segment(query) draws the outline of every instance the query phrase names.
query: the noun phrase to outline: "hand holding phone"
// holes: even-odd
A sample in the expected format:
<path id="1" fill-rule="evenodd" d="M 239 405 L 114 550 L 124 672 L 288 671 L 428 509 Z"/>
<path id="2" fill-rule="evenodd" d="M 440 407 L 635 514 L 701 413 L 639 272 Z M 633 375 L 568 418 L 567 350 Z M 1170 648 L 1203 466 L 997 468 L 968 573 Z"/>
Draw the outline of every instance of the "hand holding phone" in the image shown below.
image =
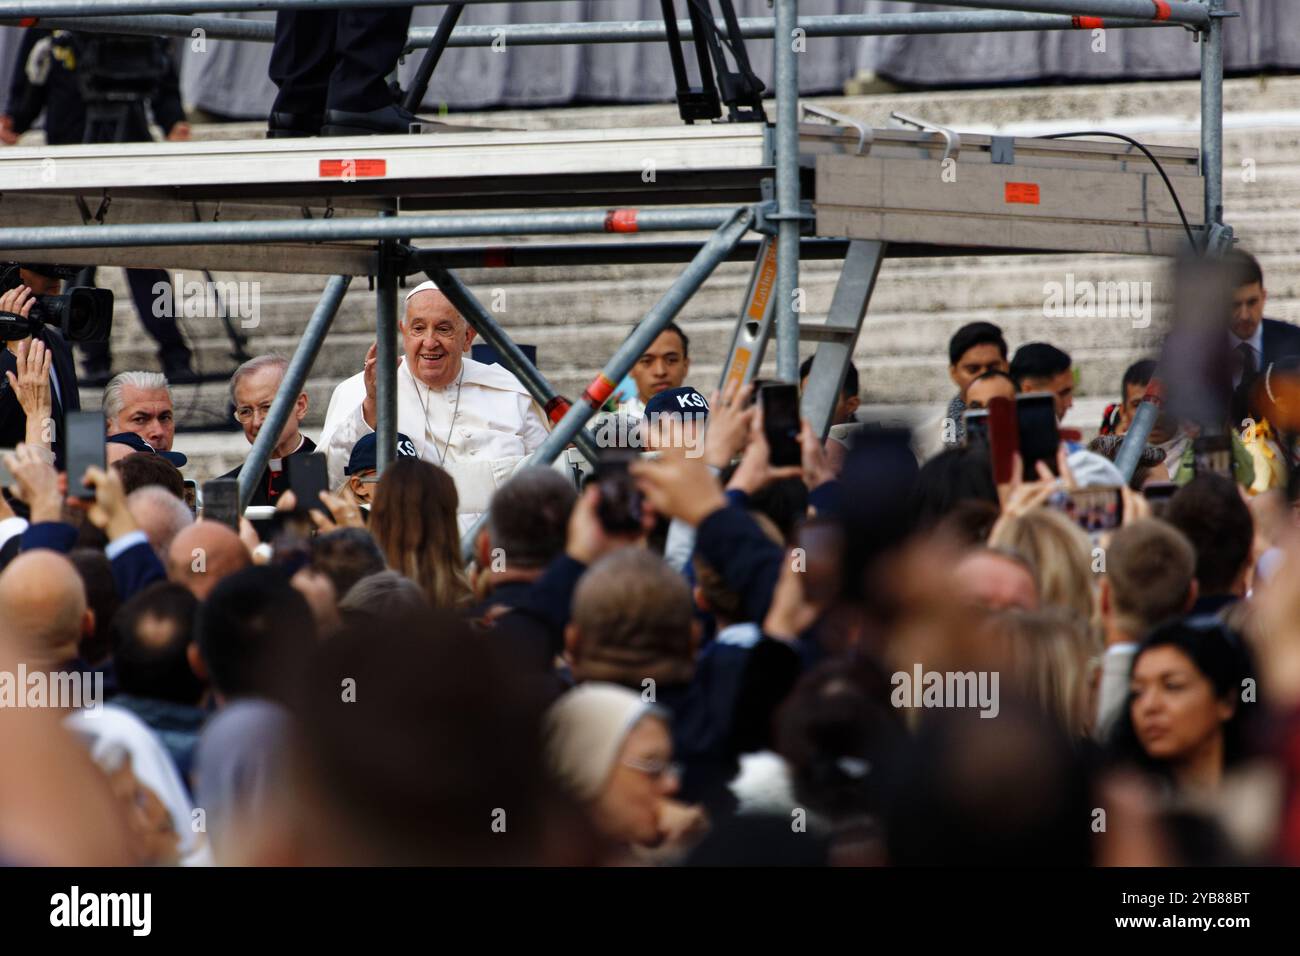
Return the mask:
<path id="1" fill-rule="evenodd" d="M 774 467 L 798 466 L 802 464 L 802 451 L 799 439 L 801 428 L 798 386 L 791 384 L 777 383 L 763 386 L 760 391 L 764 433 L 769 446 L 769 463 Z"/>
<path id="2" fill-rule="evenodd" d="M 238 480 L 231 478 L 218 478 L 206 482 L 203 487 L 203 518 L 223 524 L 239 532 Z"/>
<path id="3" fill-rule="evenodd" d="M 71 411 L 66 413 L 65 420 L 66 444 L 65 454 L 68 496 L 85 500 L 94 500 L 95 490 L 82 482 L 89 467 L 106 470 L 106 428 L 104 415 L 102 411 Z"/>
<path id="4" fill-rule="evenodd" d="M 599 491 L 597 514 L 603 528 L 608 532 L 616 534 L 639 533 L 642 529 L 643 499 L 629 471 L 629 463 L 636 458 L 636 453 L 612 448 L 603 455 L 597 465 L 594 477 Z"/>
<path id="5" fill-rule="evenodd" d="M 289 484 L 289 490 L 293 491 L 297 505 L 300 510 L 317 510 L 329 517 L 328 509 L 320 498 L 320 493 L 329 490 L 326 457 L 323 453 L 317 453 L 291 455 L 284 459 L 284 465 Z"/>

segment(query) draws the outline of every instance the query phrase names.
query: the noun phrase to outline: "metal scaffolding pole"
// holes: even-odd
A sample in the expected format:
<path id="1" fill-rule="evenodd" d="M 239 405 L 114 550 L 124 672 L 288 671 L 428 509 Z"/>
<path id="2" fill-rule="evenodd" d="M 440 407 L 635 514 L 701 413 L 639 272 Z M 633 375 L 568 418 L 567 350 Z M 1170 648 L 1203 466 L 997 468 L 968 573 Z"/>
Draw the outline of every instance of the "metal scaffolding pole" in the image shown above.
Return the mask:
<path id="1" fill-rule="evenodd" d="M 284 378 L 265 420 L 241 469 L 238 481 L 238 497 L 240 514 L 247 505 L 267 466 L 275 446 L 292 410 L 352 280 L 351 276 L 342 275 L 330 278 L 286 370 Z M 298 503 L 305 508 L 309 503 Z"/>
<path id="2" fill-rule="evenodd" d="M 799 314 L 796 310 L 795 295 L 798 283 L 800 228 L 801 223 L 798 115 L 798 69 L 795 34 L 797 18 L 797 0 L 775 0 L 776 38 L 773 45 L 775 89 L 777 101 L 775 143 L 776 190 L 777 221 L 777 274 L 775 284 L 774 312 L 777 336 L 777 377 L 788 382 L 797 382 L 799 361 Z"/>
<path id="3" fill-rule="evenodd" d="M 753 223 L 753 211 L 748 206 L 733 211 L 728 221 L 718 228 L 658 302 L 651 309 L 608 361 L 602 370 L 530 458 L 528 464 L 549 465 L 573 439 L 605 401 L 649 346 L 721 262 L 725 260 Z M 462 551 L 467 562 L 473 555 L 473 542 L 487 517 L 483 516 L 462 538 Z"/>
<path id="4" fill-rule="evenodd" d="M 142 14 L 170 14 L 354 8 L 377 8 L 394 6 L 393 0 L 0 0 L 0 17 L 20 19 L 51 16 L 86 16 Z M 447 0 L 405 0 L 407 6 L 431 6 L 444 4 Z M 471 3 L 490 3 L 502 0 L 464 0 Z"/>
<path id="5" fill-rule="evenodd" d="M 397 250 L 394 242 L 387 241 L 381 244 L 379 252 L 379 271 L 376 283 L 376 434 L 377 474 L 381 476 L 395 458 L 397 427 L 397 370 L 399 354 L 397 334 L 398 312 L 398 285 L 400 273 Z"/>
<path id="6" fill-rule="evenodd" d="M 495 349 L 503 366 L 517 377 L 553 422 L 558 420 L 551 415 L 561 407 L 556 402 L 559 397 L 556 391 L 459 277 L 439 263 L 428 261 L 427 256 L 421 264 L 428 276 L 488 345 Z M 599 455 L 594 437 L 584 429 L 575 434 L 574 440 L 581 452 L 593 463 Z M 566 411 L 569 404 L 560 399 Z"/>
<path id="7" fill-rule="evenodd" d="M 1066 13 L 1077 16 L 1098 17 L 1123 17 L 1164 21 L 1200 27 L 1206 26 L 1209 13 L 1203 4 L 1194 0 L 931 0 L 941 5 L 976 8 L 1051 13 Z"/>
<path id="8" fill-rule="evenodd" d="M 686 208 L 663 210 L 602 210 L 571 212 L 521 212 L 490 214 L 261 221 L 0 228 L 0 250 L 265 243 L 272 242 L 324 242 L 418 238 L 449 238 L 494 235 L 517 235 L 668 231 L 714 229 L 730 219 L 730 208 Z"/>
<path id="9" fill-rule="evenodd" d="M 933 12 L 807 16 L 797 20 L 806 37 L 826 37 L 1074 30 L 1095 27 L 1069 15 L 1014 12 L 937 11 Z M 510 46 L 660 42 L 668 38 L 664 21 L 605 21 L 457 26 L 445 44 L 450 48 L 488 47 L 500 38 Z M 229 40 L 271 43 L 275 39 L 273 22 L 179 15 L 130 15 L 85 17 L 40 17 L 40 27 L 77 31 L 191 37 L 200 29 L 207 40 Z M 775 33 L 774 18 L 740 18 L 741 35 L 747 39 L 771 39 Z M 1181 26 L 1173 22 L 1123 18 L 1107 19 L 1104 27 L 1119 29 Z M 407 49 L 418 49 L 434 45 L 440 30 L 416 27 L 409 32 Z M 690 20 L 679 20 L 678 27 L 682 39 L 693 40 L 693 28 Z M 6 25 L 23 26 L 18 20 L 9 20 Z M 718 29 L 725 30 L 725 22 L 717 19 Z"/>
<path id="10" fill-rule="evenodd" d="M 1222 19 L 1224 0 L 1209 0 L 1210 17 L 1208 25 L 1201 33 L 1201 162 L 1205 193 L 1205 212 L 1207 228 L 1223 223 L 1223 122 L 1222 118 L 1224 57 Z"/>

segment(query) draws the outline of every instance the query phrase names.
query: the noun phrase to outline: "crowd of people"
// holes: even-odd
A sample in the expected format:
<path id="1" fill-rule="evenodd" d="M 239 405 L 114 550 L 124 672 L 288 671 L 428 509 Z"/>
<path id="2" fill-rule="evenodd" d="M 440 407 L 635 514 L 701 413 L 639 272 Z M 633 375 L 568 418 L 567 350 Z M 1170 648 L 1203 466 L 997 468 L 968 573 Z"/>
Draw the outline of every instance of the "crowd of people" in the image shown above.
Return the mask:
<path id="1" fill-rule="evenodd" d="M 955 398 L 914 433 L 858 421 L 858 373 L 849 367 L 827 438 L 803 423 L 799 464 L 774 466 L 757 382 L 704 396 L 689 385 L 689 338 L 677 324 L 665 328 L 631 371 L 638 395 L 615 414 L 655 420 L 640 451 L 578 485 L 569 471 L 528 462 L 550 429 L 546 417 L 510 373 L 466 357 L 474 332 L 432 283 L 411 290 L 401 322 L 397 458 L 378 473 L 374 349 L 333 395 L 318 444 L 301 432 L 309 400 L 299 395 L 252 497 L 275 517 L 231 527 L 187 506 L 168 382 L 159 373 L 123 372 L 103 392 L 107 468 L 66 474 L 49 351 L 36 339 L 9 343 L 7 382 L 23 439 L 2 460 L 8 474 L 0 524 L 0 861 L 21 864 L 472 864 L 1153 865 L 1300 862 L 1300 541 L 1295 532 L 1288 425 L 1269 427 L 1258 395 L 1293 366 L 1264 310 L 1264 280 L 1253 258 L 1234 253 L 1235 307 L 1217 342 L 1235 362 L 1221 398 L 1249 415 L 1226 457 L 1203 452 L 1208 425 L 1164 408 L 1130 477 L 1115 462 L 1162 372 L 1154 356 L 1128 368 L 1092 442 L 1062 426 L 1056 457 L 999 477 L 977 414 L 1024 395 L 1048 396 L 1058 422 L 1070 410 L 1077 378 L 1069 354 L 1045 341 L 1009 346 L 997 325 L 974 322 L 953 334 L 948 357 Z M 230 379 L 235 416 L 251 445 L 282 388 L 287 361 L 259 355 Z M 324 454 L 331 490 L 298 502 L 285 460 Z M 30 680 L 39 674 L 84 680 L 92 699 L 31 701 Z M 31 292 L 23 286 L 0 297 L 0 310 L 22 315 Z M 482 515 L 469 563 L 460 536 Z M 1072 508 L 1088 493 L 1113 504 Z"/>

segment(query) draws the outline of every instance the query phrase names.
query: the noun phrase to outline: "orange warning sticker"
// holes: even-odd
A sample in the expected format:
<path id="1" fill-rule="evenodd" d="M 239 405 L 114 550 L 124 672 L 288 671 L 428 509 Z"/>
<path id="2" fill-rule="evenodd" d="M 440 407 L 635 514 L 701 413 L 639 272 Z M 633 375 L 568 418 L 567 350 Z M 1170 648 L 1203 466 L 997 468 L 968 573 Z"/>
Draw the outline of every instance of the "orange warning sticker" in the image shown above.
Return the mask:
<path id="1" fill-rule="evenodd" d="M 1039 185 L 1035 183 L 1015 182 L 1006 182 L 1005 187 L 1005 203 L 1032 204 L 1037 205 L 1040 201 Z"/>
<path id="2" fill-rule="evenodd" d="M 321 160 L 319 164 L 319 178 L 338 178 L 346 181 L 364 178 L 378 178 L 386 176 L 386 159 L 341 159 L 337 160 Z"/>

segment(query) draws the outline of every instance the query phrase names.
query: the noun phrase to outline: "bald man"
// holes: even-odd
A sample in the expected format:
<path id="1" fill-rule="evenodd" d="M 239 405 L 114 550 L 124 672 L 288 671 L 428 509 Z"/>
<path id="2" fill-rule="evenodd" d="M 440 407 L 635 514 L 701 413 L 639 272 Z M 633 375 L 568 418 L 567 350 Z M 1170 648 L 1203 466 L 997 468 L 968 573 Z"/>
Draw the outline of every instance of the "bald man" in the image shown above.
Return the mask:
<path id="1" fill-rule="evenodd" d="M 83 582 L 72 562 L 61 554 L 46 548 L 21 553 L 0 574 L 0 606 L 3 610 L 7 630 L 22 661 L 31 669 L 54 671 L 70 668 L 78 669 L 78 646 L 83 636 L 94 631 L 94 613 L 88 609 Z"/>
<path id="2" fill-rule="evenodd" d="M 185 586 L 198 600 L 205 600 L 219 581 L 252 564 L 248 550 L 237 534 L 225 525 L 212 521 L 201 520 L 181 530 L 175 537 L 168 554 L 168 579 Z"/>
<path id="3" fill-rule="evenodd" d="M 540 447 L 548 432 L 546 417 L 517 378 L 500 365 L 479 363 L 466 356 L 475 332 L 436 285 L 428 281 L 408 293 L 405 315 L 399 324 L 404 353 L 397 371 L 397 430 L 411 438 L 418 457 L 444 468 L 456 482 L 462 533 L 485 511 L 495 489 L 509 479 L 522 459 Z M 340 384 L 332 396 L 320 442 L 327 454 L 331 488 L 340 487 L 353 445 L 377 429 L 376 347 L 372 345 L 361 372 Z"/>

